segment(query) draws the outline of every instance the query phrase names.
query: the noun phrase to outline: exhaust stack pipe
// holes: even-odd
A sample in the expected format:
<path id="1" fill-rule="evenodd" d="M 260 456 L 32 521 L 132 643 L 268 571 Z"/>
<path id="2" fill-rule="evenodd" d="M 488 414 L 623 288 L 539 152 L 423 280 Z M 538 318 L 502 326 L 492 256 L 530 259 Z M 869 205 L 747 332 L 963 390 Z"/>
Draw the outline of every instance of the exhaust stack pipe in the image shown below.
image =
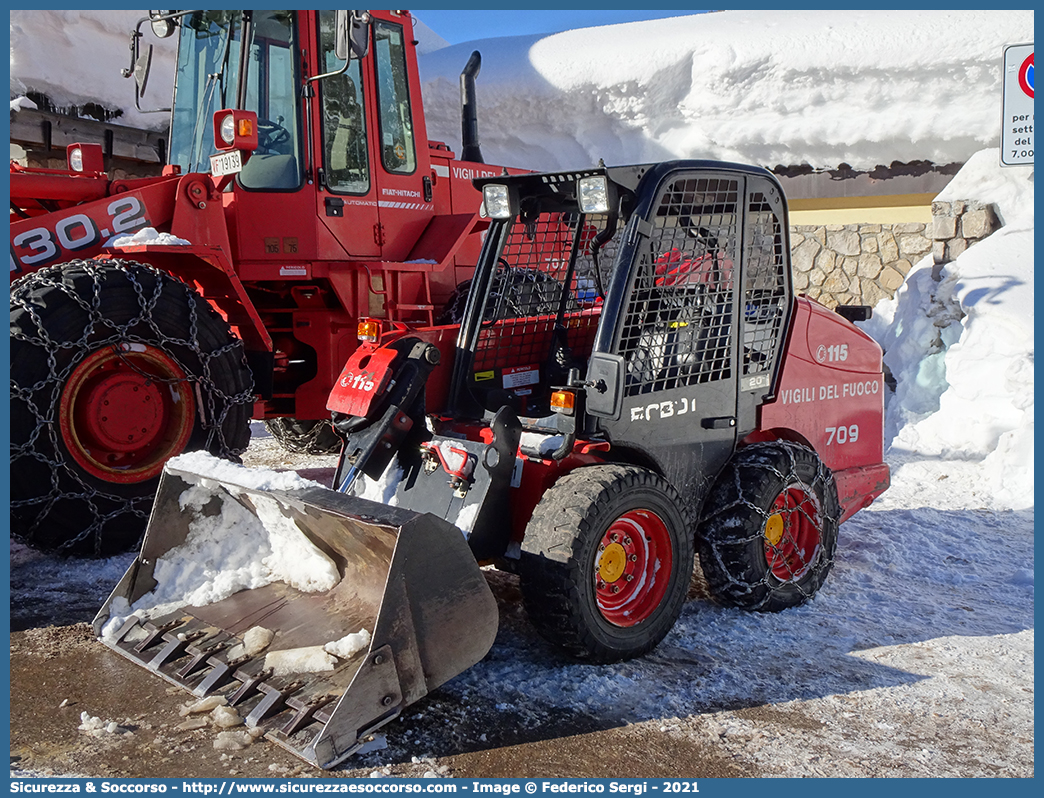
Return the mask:
<path id="1" fill-rule="evenodd" d="M 475 86 L 475 80 L 481 69 L 481 54 L 476 50 L 471 55 L 460 77 L 462 130 L 462 146 L 461 161 L 484 163 L 481 153 L 478 133 L 477 108 Z"/>

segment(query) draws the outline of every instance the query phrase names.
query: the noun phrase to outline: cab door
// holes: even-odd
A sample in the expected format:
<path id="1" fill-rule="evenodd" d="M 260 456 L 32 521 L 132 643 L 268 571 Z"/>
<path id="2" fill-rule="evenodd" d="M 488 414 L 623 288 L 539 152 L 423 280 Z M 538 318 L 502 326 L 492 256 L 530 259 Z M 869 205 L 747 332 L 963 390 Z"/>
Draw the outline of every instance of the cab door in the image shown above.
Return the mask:
<path id="1" fill-rule="evenodd" d="M 428 145 L 420 94 L 415 46 L 409 12 L 374 13 L 371 56 L 374 67 L 376 132 L 378 211 L 383 242 L 382 257 L 387 262 L 405 262 L 434 214 Z"/>
<path id="2" fill-rule="evenodd" d="M 612 353 L 620 358 L 623 386 L 619 417 L 601 422 L 613 442 L 625 442 L 651 457 L 684 496 L 697 500 L 733 452 L 737 438 L 737 279 L 743 228 L 744 175 L 708 170 L 675 170 L 663 175 L 652 201 L 642 199 L 627 234 L 635 243 L 629 275 L 625 281 L 615 279 L 605 306 L 619 306 L 620 314 L 613 314 Z"/>
<path id="3" fill-rule="evenodd" d="M 319 221 L 319 259 L 340 260 L 347 256 L 369 259 L 379 258 L 381 254 L 377 181 L 374 173 L 372 104 L 367 99 L 373 92 L 371 59 L 352 58 L 343 74 L 331 76 L 318 81 L 318 109 L 315 135 L 320 151 L 317 176 L 316 211 Z M 334 53 L 336 11 L 323 9 L 318 13 L 319 69 L 321 73 L 337 72 L 345 65 Z"/>

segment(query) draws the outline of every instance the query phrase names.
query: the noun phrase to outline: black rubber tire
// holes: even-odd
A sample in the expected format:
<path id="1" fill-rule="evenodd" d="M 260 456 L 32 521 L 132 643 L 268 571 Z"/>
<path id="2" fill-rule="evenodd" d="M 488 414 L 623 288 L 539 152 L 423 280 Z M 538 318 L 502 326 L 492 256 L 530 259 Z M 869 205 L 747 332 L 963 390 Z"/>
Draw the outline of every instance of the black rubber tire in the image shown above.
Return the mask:
<path id="1" fill-rule="evenodd" d="M 204 450 L 236 461 L 249 444 L 253 386 L 242 343 L 223 320 L 190 286 L 155 268 L 134 262 L 85 260 L 49 267 L 21 278 L 11 286 L 11 495 L 12 525 L 18 537 L 35 548 L 67 554 L 105 556 L 137 546 L 144 530 L 160 477 L 122 485 L 91 473 L 73 459 L 59 424 L 61 396 L 75 367 L 94 353 L 120 345 L 143 345 L 160 351 L 186 375 L 195 399 L 196 413 L 184 451 Z"/>
<path id="2" fill-rule="evenodd" d="M 541 498 L 526 529 L 519 569 L 524 604 L 531 622 L 543 637 L 580 661 L 607 663 L 641 656 L 653 649 L 674 626 L 685 601 L 694 562 L 691 526 L 686 522 L 681 500 L 674 488 L 658 474 L 639 467 L 623 465 L 600 465 L 580 468 L 559 479 Z M 596 567 L 602 558 L 598 546 L 611 525 L 627 513 L 638 510 L 651 511 L 663 521 L 671 549 L 671 567 L 664 595 L 644 619 L 632 626 L 620 626 L 607 619 L 599 605 L 595 579 Z"/>
<path id="3" fill-rule="evenodd" d="M 780 441 L 755 444 L 739 450 L 711 488 L 697 531 L 697 547 L 702 568 L 713 597 L 723 604 L 750 610 L 774 612 L 801 605 L 813 597 L 825 581 L 833 563 L 837 542 L 840 512 L 836 484 L 832 474 L 814 451 L 800 444 Z M 797 509 L 779 512 L 775 505 L 787 491 L 791 497 L 805 495 L 809 500 L 798 503 Z M 811 554 L 802 554 L 795 563 L 781 554 L 789 547 L 803 553 L 811 542 L 815 544 Z M 795 546 L 795 537 L 818 530 L 818 541 L 812 537 Z M 778 516 L 773 533 L 766 530 L 771 516 Z M 806 531 L 797 533 L 800 524 Z"/>
<path id="4" fill-rule="evenodd" d="M 264 425 L 269 432 L 278 442 L 283 449 L 292 453 L 322 455 L 339 453 L 342 442 L 328 420 L 299 420 L 289 416 L 265 420 Z"/>

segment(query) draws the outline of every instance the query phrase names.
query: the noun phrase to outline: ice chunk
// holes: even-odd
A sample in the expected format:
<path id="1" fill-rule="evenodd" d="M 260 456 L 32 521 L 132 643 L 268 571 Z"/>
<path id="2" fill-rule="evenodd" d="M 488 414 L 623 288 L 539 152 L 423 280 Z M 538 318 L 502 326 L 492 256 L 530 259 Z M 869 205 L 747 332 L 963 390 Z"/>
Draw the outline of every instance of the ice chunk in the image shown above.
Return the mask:
<path id="1" fill-rule="evenodd" d="M 265 658 L 265 668 L 271 668 L 275 676 L 289 675 L 296 673 L 321 672 L 334 670 L 336 662 L 335 658 L 324 650 L 323 646 L 306 647 L 269 652 Z"/>
<path id="2" fill-rule="evenodd" d="M 227 700 L 224 696 L 212 695 L 190 704 L 186 704 L 179 709 L 179 714 L 183 717 L 192 714 L 198 714 L 209 713 L 217 707 L 227 704 Z"/>
<path id="3" fill-rule="evenodd" d="M 214 708 L 209 717 L 216 727 L 227 729 L 242 725 L 244 721 L 237 711 L 233 708 L 222 705 Z"/>
<path id="4" fill-rule="evenodd" d="M 213 747 L 217 750 L 243 750 L 254 742 L 254 737 L 247 730 L 239 730 L 235 731 L 226 731 L 220 732 L 214 740 Z"/>
<path id="5" fill-rule="evenodd" d="M 206 718 L 199 716 L 195 716 L 187 719 L 175 727 L 176 730 L 181 731 L 191 731 L 200 729 L 208 726 L 208 722 Z"/>
<path id="6" fill-rule="evenodd" d="M 255 656 L 268 647 L 274 637 L 274 632 L 261 626 L 254 626 L 243 635 L 243 641 L 229 650 L 228 660 L 236 660 L 244 656 L 249 657 Z"/>
<path id="7" fill-rule="evenodd" d="M 327 652 L 342 659 L 348 659 L 359 652 L 367 649 L 371 640 L 371 636 L 368 630 L 362 628 L 360 631 L 347 635 L 336 641 L 326 643 L 323 648 Z"/>

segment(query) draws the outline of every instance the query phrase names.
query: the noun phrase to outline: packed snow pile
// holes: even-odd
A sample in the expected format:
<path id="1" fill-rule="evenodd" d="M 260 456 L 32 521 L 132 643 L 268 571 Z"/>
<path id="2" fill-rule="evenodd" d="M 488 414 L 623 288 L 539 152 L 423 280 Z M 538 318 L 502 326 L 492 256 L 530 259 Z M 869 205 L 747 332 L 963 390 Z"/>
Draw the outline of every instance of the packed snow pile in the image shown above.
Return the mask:
<path id="1" fill-rule="evenodd" d="M 1004 45 L 1033 40 L 1033 11 L 756 11 L 721 12 L 567 31 L 556 34 L 496 38 L 449 46 L 423 23 L 424 11 L 415 12 L 428 137 L 460 146 L 459 74 L 473 49 L 481 50 L 484 61 L 478 83 L 480 133 L 487 162 L 538 169 L 587 167 L 602 158 L 610 165 L 681 158 L 719 158 L 766 165 L 800 165 L 832 169 L 843 163 L 864 170 L 898 161 L 964 162 L 975 151 L 998 142 L 1001 59 Z M 12 111 L 32 104 L 22 98 L 29 91 L 41 92 L 62 108 L 94 103 L 119 114 L 118 123 L 152 130 L 166 127 L 168 115 L 137 112 L 132 80 L 120 76 L 130 66 L 129 35 L 145 11 L 11 10 L 10 17 Z M 143 108 L 167 107 L 172 92 L 176 38 L 156 39 L 146 23 L 142 42 L 156 47 Z"/>
<path id="2" fill-rule="evenodd" d="M 1022 509 L 1033 507 L 1034 463 L 1034 175 L 1031 167 L 1000 168 L 999 151 L 992 149 L 976 153 L 937 199 L 949 202 L 967 198 L 994 204 L 1004 227 L 937 270 L 929 256 L 913 269 L 895 299 L 879 303 L 872 320 L 863 326 L 886 348 L 885 362 L 896 379 L 896 393 L 887 406 L 886 437 L 894 470 L 904 470 L 932 485 L 925 498 L 931 502 L 948 479 L 968 506 Z M 967 483 L 957 475 L 977 473 L 979 478 Z"/>
<path id="3" fill-rule="evenodd" d="M 185 606 L 200 606 L 222 600 L 241 590 L 258 588 L 278 580 L 305 592 L 329 591 L 341 579 L 335 563 L 311 543 L 275 499 L 265 498 L 264 491 L 318 486 L 294 473 L 245 468 L 198 452 L 173 458 L 167 468 L 190 482 L 190 487 L 179 498 L 181 510 L 192 512 L 187 540 L 156 559 L 154 570 L 157 587 L 130 606 L 122 596 L 114 600 L 102 637 L 115 635 L 126 616 L 155 617 Z M 234 498 L 238 487 L 249 491 L 253 513 Z M 202 513 L 202 509 L 216 500 L 221 508 L 217 514 Z"/>
<path id="4" fill-rule="evenodd" d="M 158 231 L 152 227 L 146 227 L 131 234 L 124 234 L 112 237 L 103 247 L 108 248 L 129 247 L 143 245 L 176 246 L 182 246 L 191 245 L 191 242 L 168 233 Z"/>
<path id="5" fill-rule="evenodd" d="M 165 129 L 170 121 L 167 113 L 140 113 L 135 107 L 133 79 L 122 78 L 121 71 L 131 67 L 129 41 L 138 21 L 148 15 L 146 10 L 10 10 L 10 66 L 12 99 L 29 91 L 45 94 L 58 108 L 66 109 L 94 103 L 109 113 L 119 113 L 114 120 L 117 124 L 153 130 Z M 150 44 L 154 47 L 151 73 L 141 104 L 143 109 L 168 108 L 173 91 L 176 38 L 158 39 L 146 23 L 143 28 L 142 50 Z"/>
<path id="6" fill-rule="evenodd" d="M 443 48 L 420 59 L 429 138 L 460 146 L 459 74 L 473 49 L 482 52 L 483 62 L 477 85 L 481 141 L 486 162 L 542 170 L 588 167 L 602 158 L 608 165 L 684 158 L 715 158 L 772 166 L 805 164 L 830 170 L 845 162 L 856 169 L 923 160 L 944 164 L 965 161 L 976 151 L 999 140 L 1002 47 L 1033 40 L 1033 11 L 938 11 L 731 11 L 568 31 L 558 34 L 487 39 Z"/>

